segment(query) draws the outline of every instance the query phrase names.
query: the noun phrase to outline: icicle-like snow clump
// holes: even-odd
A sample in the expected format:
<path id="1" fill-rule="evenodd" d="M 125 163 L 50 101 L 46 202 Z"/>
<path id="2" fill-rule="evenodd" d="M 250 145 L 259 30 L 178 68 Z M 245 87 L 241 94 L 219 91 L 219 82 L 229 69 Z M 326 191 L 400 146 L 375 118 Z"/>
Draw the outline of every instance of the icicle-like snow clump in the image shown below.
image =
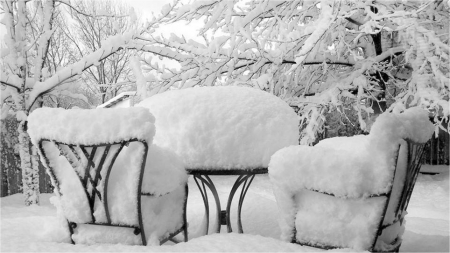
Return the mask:
<path id="1" fill-rule="evenodd" d="M 169 148 L 181 156 L 187 168 L 224 169 L 234 169 L 262 167 L 267 167 L 272 154 L 281 148 L 298 144 L 299 134 L 299 117 L 286 103 L 279 98 L 266 92 L 257 89 L 233 86 L 221 86 L 219 87 L 209 87 L 191 88 L 170 91 L 153 96 L 143 101 L 138 105 L 149 109 L 156 119 L 156 128 L 155 143 L 163 147 Z"/>
<path id="2" fill-rule="evenodd" d="M 393 186 L 391 202 L 397 203 L 404 182 L 400 179 L 406 174 L 406 159 L 407 151 L 404 144 L 399 152 L 399 146 L 405 143 L 402 139 L 408 139 L 415 142 L 424 143 L 430 138 L 434 130 L 433 124 L 429 121 L 428 112 L 417 107 L 406 110 L 402 113 L 385 113 L 379 116 L 373 126 L 369 135 L 361 135 L 350 137 L 340 137 L 325 139 L 313 147 L 307 146 L 292 146 L 280 150 L 272 156 L 269 166 L 270 179 L 273 184 L 277 202 L 283 217 L 279 222 L 282 229 L 282 239 L 291 240 L 294 224 L 297 228 L 296 239 L 302 242 L 307 242 L 314 244 L 354 248 L 364 250 L 370 249 L 383 210 L 386 197 L 366 198 L 371 195 L 386 194 L 391 187 L 397 153 L 399 154 L 396 172 L 397 176 Z M 383 234 L 383 239 L 392 241 L 397 235 L 401 235 L 403 227 L 394 225 L 387 230 L 393 239 Z M 386 219 L 392 223 L 396 217 L 392 216 L 397 204 L 393 204 L 388 207 Z M 318 193 L 316 191 L 332 194 L 336 197 Z"/>

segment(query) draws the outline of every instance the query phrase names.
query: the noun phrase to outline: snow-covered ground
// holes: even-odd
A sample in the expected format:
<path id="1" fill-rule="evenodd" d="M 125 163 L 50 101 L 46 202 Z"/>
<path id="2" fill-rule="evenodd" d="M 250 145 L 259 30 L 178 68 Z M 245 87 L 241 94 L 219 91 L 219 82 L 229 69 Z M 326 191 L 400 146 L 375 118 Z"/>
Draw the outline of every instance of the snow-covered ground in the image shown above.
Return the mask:
<path id="1" fill-rule="evenodd" d="M 226 227 L 222 225 L 222 233 L 205 236 L 197 235 L 200 230 L 203 219 L 204 207 L 200 194 L 192 178 L 189 179 L 188 220 L 189 224 L 190 242 L 173 245 L 169 243 L 159 247 L 150 246 L 98 245 L 89 246 L 83 245 L 72 245 L 67 242 L 66 234 L 57 229 L 56 209 L 50 202 L 51 194 L 41 194 L 41 206 L 24 207 L 23 198 L 21 194 L 1 198 L 1 252 L 14 251 L 73 252 L 109 252 L 113 251 L 138 252 L 176 252 L 183 251 L 206 252 L 217 251 L 240 252 L 253 252 L 257 251 L 268 252 L 280 251 L 285 252 L 308 252 L 320 250 L 288 243 L 279 240 L 280 230 L 277 223 L 279 215 L 272 189 L 267 174 L 256 177 L 246 196 L 243 208 L 242 215 L 244 234 L 226 233 Z M 400 252 L 449 252 L 449 170 L 437 175 L 419 175 L 408 209 L 406 231 L 403 237 L 403 242 Z M 222 203 L 223 209 L 235 178 L 226 176 L 211 177 L 215 181 Z M 237 199 L 235 197 L 232 212 L 232 221 L 235 225 Z M 211 216 L 215 214 L 214 203 L 210 202 Z M 347 248 L 338 251 L 353 251 Z"/>

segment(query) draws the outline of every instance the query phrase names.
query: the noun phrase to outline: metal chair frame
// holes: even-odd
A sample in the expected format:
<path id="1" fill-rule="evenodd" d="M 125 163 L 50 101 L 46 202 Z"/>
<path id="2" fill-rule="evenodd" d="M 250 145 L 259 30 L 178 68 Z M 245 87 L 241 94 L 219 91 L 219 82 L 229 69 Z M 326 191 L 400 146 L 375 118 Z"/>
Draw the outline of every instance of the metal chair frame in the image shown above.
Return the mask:
<path id="1" fill-rule="evenodd" d="M 386 197 L 386 199 L 376 234 L 374 235 L 373 242 L 368 250 L 369 251 L 373 252 L 378 239 L 385 229 L 399 222 L 402 224 L 404 220 L 402 216 L 403 212 L 405 212 L 407 208 L 420 170 L 421 163 L 420 163 L 424 150 L 425 144 L 412 142 L 414 141 L 406 140 L 405 139 L 407 147 L 407 165 L 404 183 L 398 204 L 395 210 L 395 218 L 392 223 L 383 225 L 389 204 L 390 203 L 393 183 L 387 192 L 383 194 L 377 194 L 371 195 L 367 198 Z M 322 245 L 300 242 L 296 238 L 296 228 L 294 224 L 293 235 L 291 239 L 291 243 L 296 243 L 301 245 L 313 247 L 327 250 L 332 249 L 342 248 L 341 246 L 329 245 Z M 331 193 L 323 192 L 313 189 L 305 189 L 312 191 L 335 197 L 337 197 Z M 395 163 L 397 166 L 400 148 L 399 144 L 395 159 Z M 393 252 L 398 252 L 401 244 L 400 242 L 393 250 Z M 390 245 L 394 245 L 398 242 L 399 238 L 396 238 Z M 394 175 L 391 182 L 394 182 L 396 175 L 396 168 L 394 171 Z"/>
<path id="2" fill-rule="evenodd" d="M 47 139 L 41 139 L 38 143 L 38 148 L 45 162 L 48 166 L 48 172 L 54 183 L 55 190 L 57 194 L 62 195 L 59 184 L 59 179 L 55 176 L 54 169 L 50 164 L 43 146 L 43 142 L 50 142 L 54 144 L 60 152 L 60 156 L 64 156 L 76 173 L 84 189 L 90 207 L 91 221 L 82 224 L 118 227 L 132 228 L 135 235 L 141 235 L 141 240 L 143 245 L 147 245 L 143 222 L 141 207 L 141 196 L 152 197 L 160 197 L 153 194 L 141 192 L 143 178 L 146 162 L 148 150 L 148 145 L 146 141 L 134 138 L 132 139 L 110 143 L 104 143 L 96 145 L 89 145 L 69 144 Z M 125 224 L 113 224 L 111 221 L 108 203 L 108 184 L 111 171 L 117 157 L 122 150 L 124 146 L 128 146 L 131 142 L 140 142 L 144 147 L 144 153 L 141 162 L 137 189 L 138 191 L 136 203 L 138 226 Z M 185 243 L 188 239 L 186 211 L 188 191 L 188 187 L 186 183 L 185 188 L 185 194 L 183 210 L 183 226 L 165 238 L 160 238 L 160 245 L 169 240 L 179 242 L 172 238 L 183 231 L 184 239 Z M 105 169 L 104 164 L 109 152 L 114 145 L 119 145 L 119 147 L 113 155 L 110 163 L 107 169 L 104 181 L 104 189 L 103 196 L 96 188 L 102 178 L 100 173 Z M 105 212 L 107 222 L 97 222 L 94 213 L 94 208 L 96 197 L 102 202 Z M 75 168 L 82 166 L 79 152 L 75 151 L 77 146 L 82 151 L 81 153 L 87 159 L 87 163 L 84 169 L 85 173 L 83 178 Z M 72 237 L 77 226 L 77 223 L 67 219 L 70 236 L 72 244 L 75 244 Z M 99 147 L 105 147 L 98 167 L 93 160 Z M 63 146 L 69 147 L 70 153 L 77 159 L 73 159 L 66 150 L 64 150 Z M 95 171 L 95 176 L 93 179 L 90 172 L 93 168 Z M 90 153 L 88 152 L 87 148 L 91 148 Z M 88 191 L 89 185 L 92 190 Z"/>

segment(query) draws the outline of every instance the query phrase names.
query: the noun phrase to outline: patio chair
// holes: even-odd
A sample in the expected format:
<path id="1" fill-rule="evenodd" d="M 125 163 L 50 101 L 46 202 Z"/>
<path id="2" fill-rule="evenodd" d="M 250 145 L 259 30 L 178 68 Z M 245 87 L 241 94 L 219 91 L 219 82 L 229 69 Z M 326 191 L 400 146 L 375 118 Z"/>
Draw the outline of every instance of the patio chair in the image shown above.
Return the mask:
<path id="1" fill-rule="evenodd" d="M 282 230 L 282 239 L 303 245 L 325 249 L 348 248 L 380 252 L 398 252 L 402 242 L 401 237 L 404 231 L 406 211 L 420 168 L 424 145 L 431 136 L 434 128 L 428 118 L 427 112 L 419 109 L 409 109 L 400 115 L 386 113 L 380 116 L 373 126 L 370 134 L 366 136 L 340 137 L 325 139 L 313 147 L 304 146 L 288 147 L 274 154 L 269 165 L 269 174 L 272 181 L 277 202 L 283 217 L 280 223 Z"/>
<path id="2" fill-rule="evenodd" d="M 35 110 L 28 118 L 28 131 L 33 142 L 38 148 L 41 160 L 47 169 L 59 200 L 59 210 L 67 221 L 72 243 L 92 244 L 97 243 L 119 243 L 136 245 L 161 244 L 173 238 L 182 231 L 187 242 L 186 206 L 187 198 L 187 176 L 182 165 L 175 168 L 172 161 L 177 159 L 175 154 L 152 145 L 152 140 L 154 133 L 154 117 L 146 110 L 142 108 L 78 110 L 70 110 L 43 108 Z"/>

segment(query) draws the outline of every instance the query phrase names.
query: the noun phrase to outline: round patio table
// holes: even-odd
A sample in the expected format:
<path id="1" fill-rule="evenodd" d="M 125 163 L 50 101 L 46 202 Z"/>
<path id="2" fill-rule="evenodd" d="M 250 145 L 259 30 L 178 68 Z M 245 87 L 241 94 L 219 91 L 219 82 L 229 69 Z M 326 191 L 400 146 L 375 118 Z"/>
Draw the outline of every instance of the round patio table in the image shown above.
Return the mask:
<path id="1" fill-rule="evenodd" d="M 221 225 L 227 225 L 227 232 L 232 232 L 230 213 L 232 201 L 235 194 L 238 189 L 242 185 L 241 191 L 238 204 L 237 215 L 237 221 L 238 233 L 243 233 L 241 214 L 242 207 L 245 196 L 254 178 L 258 174 L 268 174 L 268 168 L 234 169 L 203 169 L 189 168 L 187 170 L 188 174 L 192 175 L 201 193 L 204 202 L 206 219 L 205 230 L 205 235 L 208 234 L 209 224 L 209 205 L 206 187 L 208 187 L 214 198 L 216 205 L 216 219 L 215 232 L 220 234 Z M 233 186 L 230 191 L 226 206 L 226 210 L 221 210 L 221 203 L 214 183 L 209 176 L 238 176 Z"/>
<path id="2" fill-rule="evenodd" d="M 237 232 L 243 233 L 241 218 L 241 212 L 243 201 L 255 175 L 268 173 L 268 166 L 271 155 L 282 148 L 298 144 L 299 134 L 299 117 L 287 103 L 270 93 L 249 87 L 227 86 L 203 87 L 173 90 L 155 95 L 144 100 L 138 105 L 147 108 L 154 115 L 156 131 L 153 143 L 157 145 L 171 150 L 181 157 L 188 174 L 192 175 L 195 180 L 203 198 L 207 223 L 206 234 L 209 227 L 209 207 L 207 187 L 213 195 L 217 209 L 217 221 L 213 232 L 220 232 L 221 225 L 227 225 L 228 232 L 232 231 L 230 220 L 230 208 L 232 200 L 237 190 L 242 187 L 239 198 L 237 217 Z M 213 181 L 209 176 L 227 176 L 237 176 L 236 181 L 231 188 L 225 210 L 221 210 L 221 204 Z"/>

